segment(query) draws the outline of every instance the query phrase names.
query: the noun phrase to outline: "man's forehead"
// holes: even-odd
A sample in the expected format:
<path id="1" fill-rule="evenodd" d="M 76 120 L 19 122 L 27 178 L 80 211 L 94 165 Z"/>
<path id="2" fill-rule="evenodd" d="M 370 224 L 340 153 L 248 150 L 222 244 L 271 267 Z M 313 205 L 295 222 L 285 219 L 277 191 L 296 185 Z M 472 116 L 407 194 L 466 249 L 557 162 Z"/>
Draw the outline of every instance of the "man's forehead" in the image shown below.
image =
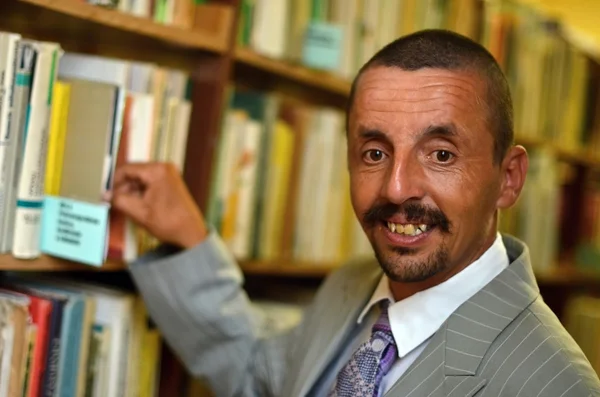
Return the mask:
<path id="1" fill-rule="evenodd" d="M 412 71 L 405 70 L 395 67 L 376 66 L 368 69 L 359 77 L 356 87 L 355 96 L 363 100 L 392 100 L 421 93 L 425 90 L 432 94 L 436 92 L 449 92 L 458 91 L 476 93 L 480 95 L 485 86 L 485 82 L 478 73 L 471 70 L 451 70 L 435 68 L 424 68 Z"/>
<path id="2" fill-rule="evenodd" d="M 407 71 L 391 67 L 378 67 L 364 72 L 356 87 L 354 102 L 349 117 L 349 128 L 354 131 L 350 135 L 354 137 L 360 136 L 358 129 L 375 129 L 383 131 L 401 131 L 419 134 L 428 128 L 452 124 L 461 137 L 467 130 L 474 131 L 487 130 L 485 123 L 487 113 L 483 104 L 485 86 L 482 79 L 474 73 L 464 70 L 422 69 L 415 71 Z"/>
<path id="3" fill-rule="evenodd" d="M 485 113 L 485 108 L 480 105 L 484 103 L 485 95 L 485 83 L 477 74 L 466 70 L 421 69 L 414 71 L 407 71 L 392 67 L 375 67 L 365 71 L 359 79 L 356 86 L 350 118 L 365 116 L 369 117 L 374 114 L 385 118 L 386 114 L 407 115 L 418 113 L 422 113 L 446 111 L 457 115 L 461 114 Z"/>

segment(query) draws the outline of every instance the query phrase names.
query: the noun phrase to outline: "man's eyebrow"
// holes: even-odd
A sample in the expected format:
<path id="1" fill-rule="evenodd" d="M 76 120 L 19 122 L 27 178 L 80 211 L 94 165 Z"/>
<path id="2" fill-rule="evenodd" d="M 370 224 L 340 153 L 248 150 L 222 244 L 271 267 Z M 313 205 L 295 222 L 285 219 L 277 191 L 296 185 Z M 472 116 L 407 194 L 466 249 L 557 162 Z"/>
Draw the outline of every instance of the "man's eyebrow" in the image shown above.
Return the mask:
<path id="1" fill-rule="evenodd" d="M 419 138 L 425 138 L 437 136 L 444 137 L 451 137 L 457 135 L 457 129 L 454 123 L 448 123 L 446 124 L 436 125 L 432 125 L 427 128 L 420 134 Z"/>
<path id="2" fill-rule="evenodd" d="M 374 139 L 383 140 L 388 140 L 388 138 L 386 134 L 381 131 L 377 129 L 373 129 L 362 126 L 360 126 L 359 129 L 359 137 L 360 137 L 366 140 Z"/>

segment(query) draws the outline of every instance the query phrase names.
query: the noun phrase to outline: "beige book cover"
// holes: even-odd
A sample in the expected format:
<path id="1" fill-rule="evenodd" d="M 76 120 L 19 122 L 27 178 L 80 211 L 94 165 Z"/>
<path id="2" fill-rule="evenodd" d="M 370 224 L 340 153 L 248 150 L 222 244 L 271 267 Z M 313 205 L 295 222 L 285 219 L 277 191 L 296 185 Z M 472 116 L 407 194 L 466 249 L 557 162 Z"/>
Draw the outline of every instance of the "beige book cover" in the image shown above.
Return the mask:
<path id="1" fill-rule="evenodd" d="M 99 202 L 102 196 L 109 159 L 109 147 L 114 128 L 118 87 L 109 84 L 80 80 L 70 80 L 71 88 L 70 108 L 67 123 L 63 162 L 63 172 L 59 192 L 60 196 L 90 202 Z"/>

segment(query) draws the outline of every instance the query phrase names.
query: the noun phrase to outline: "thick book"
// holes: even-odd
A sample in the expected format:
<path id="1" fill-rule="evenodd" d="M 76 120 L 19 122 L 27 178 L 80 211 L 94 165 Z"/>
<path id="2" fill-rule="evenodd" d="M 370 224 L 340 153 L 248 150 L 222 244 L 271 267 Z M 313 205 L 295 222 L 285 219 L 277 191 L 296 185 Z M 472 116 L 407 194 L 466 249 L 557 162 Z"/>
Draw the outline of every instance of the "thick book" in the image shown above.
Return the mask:
<path id="1" fill-rule="evenodd" d="M 103 196 L 110 191 L 122 129 L 125 98 L 123 89 L 117 85 L 101 82 L 72 79 L 67 80 L 70 86 L 70 106 L 66 123 L 67 129 L 64 141 L 62 172 L 59 188 L 55 195 L 49 195 L 45 197 L 42 225 L 41 252 L 94 266 L 102 266 L 107 256 L 109 233 L 109 215 L 110 205 L 103 200 Z"/>

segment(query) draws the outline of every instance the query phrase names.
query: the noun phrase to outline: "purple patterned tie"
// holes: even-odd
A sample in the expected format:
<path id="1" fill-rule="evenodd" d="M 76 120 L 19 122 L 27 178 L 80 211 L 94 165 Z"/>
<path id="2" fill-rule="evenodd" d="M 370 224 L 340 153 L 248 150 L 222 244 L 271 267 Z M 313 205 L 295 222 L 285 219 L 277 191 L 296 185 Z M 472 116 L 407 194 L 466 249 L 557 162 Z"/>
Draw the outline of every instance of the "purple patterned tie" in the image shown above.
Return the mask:
<path id="1" fill-rule="evenodd" d="M 397 356 L 397 348 L 392 335 L 388 315 L 388 308 L 389 302 L 385 301 L 382 305 L 381 314 L 372 329 L 371 338 L 360 346 L 350 359 L 348 363 L 342 368 L 337 377 L 336 383 L 330 392 L 328 397 L 378 397 L 379 389 L 382 378 L 391 368 Z"/>

